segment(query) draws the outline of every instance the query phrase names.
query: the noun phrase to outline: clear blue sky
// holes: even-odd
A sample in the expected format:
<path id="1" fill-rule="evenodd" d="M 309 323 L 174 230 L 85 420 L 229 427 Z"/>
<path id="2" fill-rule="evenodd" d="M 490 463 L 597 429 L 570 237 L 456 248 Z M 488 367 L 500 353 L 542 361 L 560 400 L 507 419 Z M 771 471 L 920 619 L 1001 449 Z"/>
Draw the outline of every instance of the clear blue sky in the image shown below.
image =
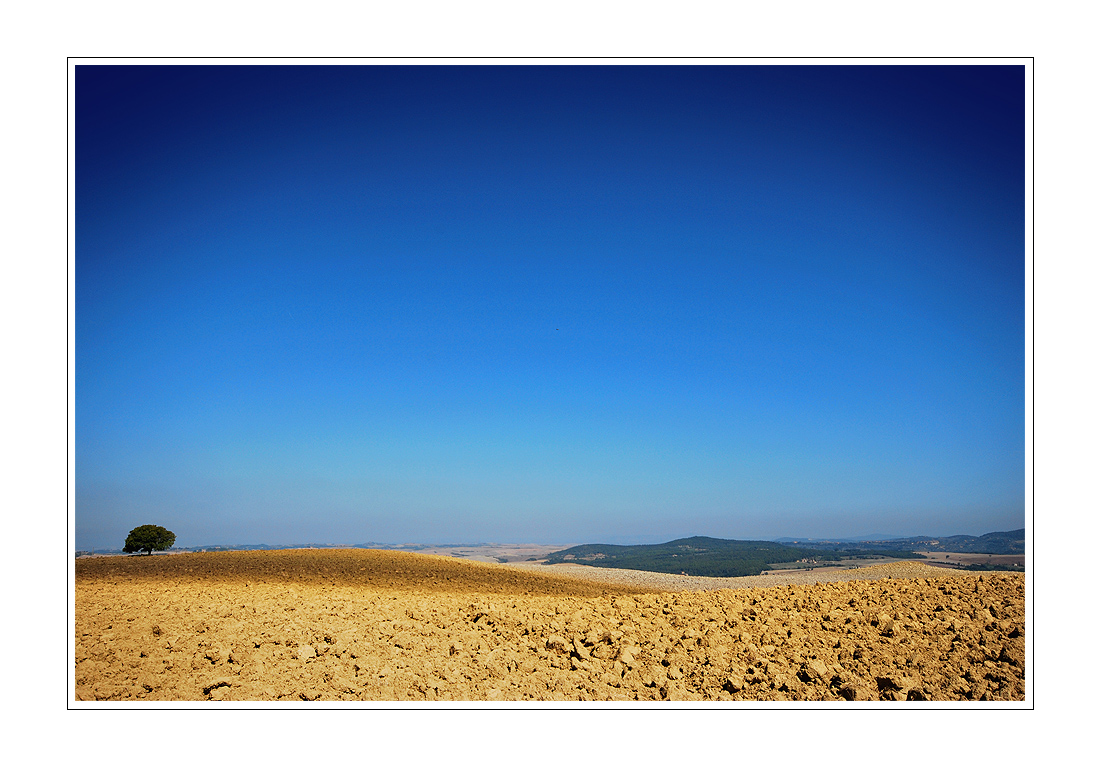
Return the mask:
<path id="1" fill-rule="evenodd" d="M 176 67 L 78 66 L 76 72 L 76 547 L 118 547 L 136 524 L 165 524 L 181 544 L 339 542 L 639 542 L 698 535 L 732 538 L 980 533 L 1025 525 L 1024 71 L 1022 67 L 733 66 L 611 67 Z"/>

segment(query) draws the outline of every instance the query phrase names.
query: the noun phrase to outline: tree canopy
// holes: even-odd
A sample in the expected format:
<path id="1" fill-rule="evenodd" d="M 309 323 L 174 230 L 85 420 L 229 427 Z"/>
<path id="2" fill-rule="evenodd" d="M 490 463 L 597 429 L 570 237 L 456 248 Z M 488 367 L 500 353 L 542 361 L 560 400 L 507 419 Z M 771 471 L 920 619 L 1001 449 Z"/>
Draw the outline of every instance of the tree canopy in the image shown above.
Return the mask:
<path id="1" fill-rule="evenodd" d="M 161 526 L 151 525 L 142 525 L 131 530 L 124 545 L 123 551 L 127 553 L 140 552 L 151 554 L 155 550 L 161 551 L 172 547 L 176 538 L 174 533 Z"/>

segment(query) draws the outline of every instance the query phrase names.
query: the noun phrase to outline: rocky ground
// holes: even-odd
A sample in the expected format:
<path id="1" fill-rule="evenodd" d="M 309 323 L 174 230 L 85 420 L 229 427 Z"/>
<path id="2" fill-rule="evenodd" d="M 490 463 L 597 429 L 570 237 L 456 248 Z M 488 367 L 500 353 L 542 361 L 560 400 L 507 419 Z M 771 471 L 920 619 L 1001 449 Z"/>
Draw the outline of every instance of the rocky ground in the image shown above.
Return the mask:
<path id="1" fill-rule="evenodd" d="M 366 550 L 292 550 L 87 559 L 76 562 L 75 684 L 77 700 L 373 700 L 614 700 L 1025 700 L 1025 585 L 1022 573 L 953 573 L 910 563 L 832 573 L 789 574 L 811 583 L 770 585 L 724 580 L 728 589 L 698 582 L 655 582 L 656 574 L 607 573 L 584 580 L 578 572 L 473 563 L 426 555 Z"/>

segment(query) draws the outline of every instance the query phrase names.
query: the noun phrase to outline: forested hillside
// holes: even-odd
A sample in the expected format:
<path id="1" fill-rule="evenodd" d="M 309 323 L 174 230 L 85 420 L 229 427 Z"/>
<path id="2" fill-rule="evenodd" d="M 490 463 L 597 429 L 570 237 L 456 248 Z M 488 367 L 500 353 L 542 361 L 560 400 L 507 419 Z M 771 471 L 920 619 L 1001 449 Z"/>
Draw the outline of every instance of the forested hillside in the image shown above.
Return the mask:
<path id="1" fill-rule="evenodd" d="M 694 576 L 733 577 L 755 575 L 775 564 L 796 562 L 804 559 L 825 562 L 844 558 L 915 557 L 914 552 L 897 550 L 816 549 L 792 546 L 766 541 L 728 540 L 705 537 L 690 537 L 661 544 L 628 546 L 594 544 L 578 546 L 552 553 L 546 560 L 550 564 L 570 562 L 589 565 L 668 573 L 683 573 Z"/>

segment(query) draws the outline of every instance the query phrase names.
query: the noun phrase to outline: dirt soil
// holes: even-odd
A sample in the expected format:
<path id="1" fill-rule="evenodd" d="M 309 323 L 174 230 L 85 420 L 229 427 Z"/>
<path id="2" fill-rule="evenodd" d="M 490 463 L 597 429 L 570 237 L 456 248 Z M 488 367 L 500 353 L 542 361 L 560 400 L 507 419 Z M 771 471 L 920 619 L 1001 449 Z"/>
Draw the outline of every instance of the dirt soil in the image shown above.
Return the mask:
<path id="1" fill-rule="evenodd" d="M 387 701 L 464 700 L 1025 700 L 1025 583 L 1023 573 L 955 573 L 925 568 L 926 577 L 877 579 L 879 568 L 848 571 L 852 580 L 736 589 L 669 592 L 421 554 L 366 550 L 285 550 L 80 559 L 76 563 L 75 689 L 77 700 Z"/>
<path id="2" fill-rule="evenodd" d="M 502 544 L 467 545 L 418 547 L 417 554 L 434 554 L 482 562 L 499 563 L 518 563 L 542 560 L 553 552 L 567 548 L 573 545 Z"/>

